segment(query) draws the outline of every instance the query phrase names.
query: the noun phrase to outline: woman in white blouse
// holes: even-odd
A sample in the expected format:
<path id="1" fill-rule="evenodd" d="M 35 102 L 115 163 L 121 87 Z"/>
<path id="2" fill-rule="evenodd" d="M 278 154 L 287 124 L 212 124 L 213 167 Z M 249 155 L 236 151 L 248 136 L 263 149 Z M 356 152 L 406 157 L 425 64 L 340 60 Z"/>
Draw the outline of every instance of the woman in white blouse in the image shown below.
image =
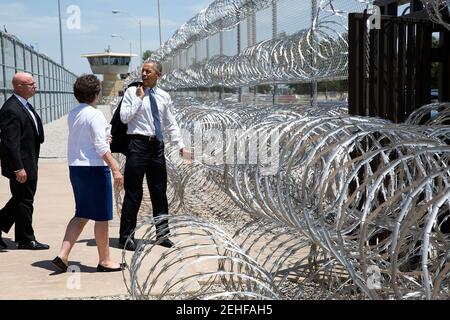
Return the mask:
<path id="1" fill-rule="evenodd" d="M 76 204 L 75 215 L 68 224 L 59 255 L 51 262 L 64 272 L 68 267 L 68 257 L 70 252 L 86 224 L 90 220 L 95 220 L 94 232 L 99 255 L 98 272 L 122 271 L 125 266 L 111 260 L 109 246 L 109 220 L 112 220 L 112 194 L 111 171 L 114 179 L 114 184 L 116 188 L 123 186 L 123 177 L 116 162 L 112 157 L 109 146 L 109 125 L 101 111 L 94 108 L 101 89 L 100 81 L 93 75 L 83 75 L 77 79 L 74 85 L 74 94 L 80 105 L 70 112 L 68 118 L 69 131 L 68 148 L 68 157 L 70 177 Z"/>

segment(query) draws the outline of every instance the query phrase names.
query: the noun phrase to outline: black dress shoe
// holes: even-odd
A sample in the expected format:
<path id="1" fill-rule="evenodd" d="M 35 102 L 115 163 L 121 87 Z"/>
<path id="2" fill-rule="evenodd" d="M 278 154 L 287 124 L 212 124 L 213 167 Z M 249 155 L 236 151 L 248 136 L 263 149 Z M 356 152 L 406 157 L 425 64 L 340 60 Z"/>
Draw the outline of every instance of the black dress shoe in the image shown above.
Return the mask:
<path id="1" fill-rule="evenodd" d="M 68 267 L 58 255 L 56 258 L 52 260 L 52 264 L 62 271 L 65 272 L 67 271 Z"/>
<path id="2" fill-rule="evenodd" d="M 120 249 L 124 249 L 130 251 L 135 251 L 137 247 L 135 240 L 129 240 L 123 243 L 121 242 L 119 242 L 118 248 Z"/>
<path id="3" fill-rule="evenodd" d="M 167 248 L 172 248 L 174 245 L 174 243 L 170 240 L 166 238 L 161 238 L 156 240 L 156 244 Z"/>
<path id="4" fill-rule="evenodd" d="M 50 248 L 49 245 L 40 243 L 37 241 L 31 241 L 29 242 L 23 243 L 19 243 L 18 245 L 18 249 L 23 250 L 47 250 Z"/>
<path id="5" fill-rule="evenodd" d="M 117 268 L 111 268 L 103 266 L 99 264 L 98 263 L 97 270 L 99 272 L 115 272 L 124 270 L 126 265 L 125 263 L 120 263 L 120 266 Z"/>
<path id="6" fill-rule="evenodd" d="M 1 230 L 0 232 L 0 250 L 7 249 L 7 245 L 6 244 L 3 240 L 1 236 Z"/>

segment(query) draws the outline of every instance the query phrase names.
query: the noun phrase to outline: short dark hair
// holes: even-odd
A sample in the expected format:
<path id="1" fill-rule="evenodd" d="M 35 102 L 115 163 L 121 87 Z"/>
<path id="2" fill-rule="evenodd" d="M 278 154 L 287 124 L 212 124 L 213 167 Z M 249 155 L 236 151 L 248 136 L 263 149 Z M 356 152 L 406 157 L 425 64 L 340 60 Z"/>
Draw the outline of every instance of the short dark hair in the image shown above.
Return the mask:
<path id="1" fill-rule="evenodd" d="M 159 61 L 151 60 L 147 60 L 149 61 L 145 61 L 144 64 L 153 64 L 155 67 L 156 71 L 157 71 L 161 74 L 163 70 L 162 65 Z"/>
<path id="2" fill-rule="evenodd" d="M 76 82 L 75 82 L 73 87 L 75 96 L 79 103 L 90 103 L 94 101 L 96 97 L 101 91 L 101 84 L 99 80 L 95 75 L 91 74 L 86 74 L 77 78 Z"/>

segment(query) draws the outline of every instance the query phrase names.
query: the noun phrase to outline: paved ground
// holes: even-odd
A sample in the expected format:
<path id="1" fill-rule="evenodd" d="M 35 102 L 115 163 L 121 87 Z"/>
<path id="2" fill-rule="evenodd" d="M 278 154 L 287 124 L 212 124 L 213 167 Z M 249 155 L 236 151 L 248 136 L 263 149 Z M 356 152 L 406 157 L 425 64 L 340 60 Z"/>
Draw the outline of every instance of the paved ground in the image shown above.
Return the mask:
<path id="1" fill-rule="evenodd" d="M 42 156 L 45 158 L 40 160 L 38 189 L 35 200 L 35 211 L 33 216 L 35 233 L 38 240 L 50 245 L 50 250 L 44 251 L 24 251 L 15 249 L 13 228 L 9 234 L 2 234 L 9 249 L 0 252 L 0 299 L 48 299 L 72 297 L 85 297 L 115 295 L 127 293 L 121 272 L 101 274 L 96 272 L 98 257 L 94 239 L 93 222 L 88 224 L 75 247 L 70 258 L 71 265 L 79 269 L 80 273 L 67 273 L 63 274 L 56 272 L 50 261 L 55 257 L 59 250 L 67 224 L 74 213 L 74 202 L 72 190 L 70 185 L 66 158 L 67 130 L 66 117 L 45 126 L 46 142 L 42 148 Z M 118 223 L 118 217 L 115 212 L 114 219 L 110 225 L 111 251 L 112 257 L 118 261 L 121 260 L 121 250 L 117 249 Z M 0 181 L 0 207 L 4 205 L 10 196 L 8 180 L 1 176 Z M 109 107 L 101 107 L 102 111 L 108 116 Z"/>
<path id="2" fill-rule="evenodd" d="M 35 198 L 34 227 L 37 240 L 50 245 L 50 250 L 42 251 L 27 251 L 17 250 L 14 241 L 14 230 L 3 236 L 9 248 L 0 252 L 0 299 L 57 299 L 99 297 L 99 299 L 113 297 L 127 298 L 127 291 L 122 273 L 97 273 L 98 256 L 94 237 L 93 222 L 89 223 L 80 237 L 70 256 L 70 264 L 76 273 L 58 273 L 50 262 L 58 252 L 68 223 L 74 213 L 74 200 L 69 180 L 66 156 L 67 134 L 67 116 L 45 126 L 46 140 L 41 150 L 42 159 L 40 160 L 38 190 Z M 195 263 L 180 274 L 178 265 L 165 272 L 152 291 L 152 296 L 160 293 L 166 281 L 185 276 L 187 280 L 194 274 L 217 271 L 217 261 L 206 262 L 202 260 L 201 263 Z M 167 249 L 157 245 L 152 253 L 148 255 L 142 263 L 138 279 L 144 279 L 149 269 L 159 259 L 169 253 Z M 119 221 L 116 211 L 110 226 L 110 241 L 112 258 L 119 262 L 122 258 L 122 250 L 117 248 L 118 243 Z M 0 208 L 11 198 L 7 179 L 0 177 Z M 271 254 L 272 250 L 264 248 L 265 255 L 261 255 L 261 247 L 253 246 L 251 252 L 267 265 L 266 257 L 267 253 Z M 197 291 L 200 285 L 195 281 L 183 291 Z M 106 106 L 100 106 L 106 117 L 111 118 L 111 109 Z M 301 254 L 306 255 L 309 249 Z M 136 237 L 141 238 L 139 232 Z"/>
<path id="3" fill-rule="evenodd" d="M 75 247 L 70 258 L 71 265 L 80 268 L 80 273 L 74 274 L 67 273 L 63 274 L 55 272 L 56 271 L 50 262 L 57 254 L 68 222 L 74 214 L 74 202 L 68 176 L 67 163 L 63 161 L 40 161 L 40 178 L 36 197 L 34 219 L 33 224 L 38 241 L 49 244 L 51 250 L 41 251 L 24 251 L 15 249 L 14 236 L 14 230 L 3 237 L 8 245 L 8 250 L 0 252 L 0 299 L 48 299 L 68 297 L 80 297 L 113 295 L 127 293 L 122 277 L 122 273 L 100 274 L 96 272 L 98 257 L 94 238 L 93 221 L 88 224 Z M 117 214 L 110 227 L 111 247 L 111 254 L 118 262 L 121 258 L 121 250 L 117 249 L 117 239 L 118 229 Z M 2 206 L 10 197 L 7 179 L 0 178 L 0 205 Z"/>

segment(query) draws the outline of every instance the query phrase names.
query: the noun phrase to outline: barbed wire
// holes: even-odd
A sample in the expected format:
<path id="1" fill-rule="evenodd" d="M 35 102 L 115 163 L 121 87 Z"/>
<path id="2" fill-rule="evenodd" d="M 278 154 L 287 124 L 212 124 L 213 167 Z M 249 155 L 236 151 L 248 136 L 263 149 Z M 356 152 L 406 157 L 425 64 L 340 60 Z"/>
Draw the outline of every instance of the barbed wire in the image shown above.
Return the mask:
<path id="1" fill-rule="evenodd" d="M 171 147 L 166 148 L 169 184 L 171 238 L 175 243 L 174 248 L 164 249 L 157 245 L 153 219 L 149 218 L 151 207 L 148 195 L 140 212 L 141 224 L 137 229 L 138 249 L 135 253 L 123 252 L 123 260 L 129 264 L 123 278 L 134 299 L 160 298 L 217 299 L 447 299 L 450 295 L 450 249 L 449 148 L 448 103 L 431 104 L 414 111 L 404 124 L 397 125 L 381 119 L 349 116 L 342 105 L 313 108 L 299 104 L 266 106 L 256 104 L 248 105 L 230 101 L 211 101 L 185 97 L 174 97 L 175 114 L 184 134 L 185 143 L 194 156 L 194 164 L 188 165 L 178 158 L 178 149 Z M 236 86 L 272 81 L 330 79 L 346 70 L 348 42 L 341 20 L 346 13 L 338 9 L 336 1 L 320 1 L 312 28 L 287 36 L 261 42 L 234 57 L 218 56 L 184 70 L 178 69 L 161 79 L 166 88 L 173 89 L 215 85 Z M 237 23 L 231 1 L 214 1 L 215 9 L 221 8 L 221 15 L 207 10 L 188 23 L 197 34 L 179 32 L 170 49 L 163 52 L 166 56 L 197 41 L 206 34 Z M 225 221 L 241 227 L 229 233 L 215 225 Z M 131 82 L 141 78 L 137 69 L 126 81 Z"/>
<path id="2" fill-rule="evenodd" d="M 281 81 L 291 81 L 296 80 L 300 82 L 315 79 L 322 79 L 341 76 L 347 69 L 347 55 L 348 45 L 345 35 L 335 38 L 324 32 L 320 24 L 316 32 L 301 31 L 290 36 L 264 41 L 252 47 L 247 48 L 241 53 L 233 57 L 217 55 L 213 57 L 205 63 L 197 63 L 185 69 L 177 69 L 161 77 L 161 86 L 169 90 L 177 88 L 210 87 L 219 85 L 229 87 Z M 311 50 L 310 42 L 317 43 L 315 50 Z"/>
<path id="3" fill-rule="evenodd" d="M 321 0 L 311 14 L 312 18 L 311 28 L 300 30 L 296 33 L 262 41 L 255 45 L 251 46 L 234 56 L 216 55 L 205 61 L 195 63 L 185 68 L 179 68 L 164 74 L 158 83 L 163 89 L 172 90 L 179 88 L 188 88 L 222 86 L 231 87 L 288 81 L 305 82 L 346 77 L 348 66 L 348 32 L 347 12 L 339 8 L 339 1 Z M 247 16 L 272 4 L 272 0 L 248 1 L 217 0 L 181 27 L 150 59 L 154 60 L 163 61 L 175 55 L 182 49 L 188 48 L 198 41 L 236 24 Z M 352 0 L 355 4 L 354 10 L 360 10 L 372 2 L 367 0 Z M 128 84 L 140 78 L 140 73 L 137 69 L 129 75 Z"/>
<path id="4" fill-rule="evenodd" d="M 442 25 L 447 29 L 450 30 L 450 18 L 449 20 L 450 12 L 450 0 L 421 0 L 428 14 L 429 18 L 433 21 Z"/>
<path id="5" fill-rule="evenodd" d="M 267 7 L 272 4 L 272 0 L 215 0 L 206 8 L 202 10 L 179 28 L 170 39 L 165 42 L 162 47 L 155 52 L 153 59 L 164 60 L 169 56 L 176 54 L 180 50 L 190 47 L 195 42 L 206 38 L 218 32 L 229 29 L 237 24 L 251 14 Z"/>
<path id="6" fill-rule="evenodd" d="M 167 216 L 170 224 L 171 237 L 174 241 L 175 247 L 162 251 L 157 245 L 154 219 L 148 219 L 136 228 L 135 232 L 139 234 L 142 228 L 143 232 L 136 250 L 132 255 L 127 251 L 123 251 L 123 261 L 127 263 L 127 268 L 124 272 L 124 280 L 133 299 L 148 299 L 151 294 L 159 299 L 183 298 L 188 299 L 279 299 L 276 289 L 268 272 L 262 268 L 234 242 L 227 234 L 217 227 L 192 216 Z"/>
<path id="7" fill-rule="evenodd" d="M 449 294 L 450 211 L 448 167 L 450 148 L 436 135 L 428 134 L 433 127 L 408 124 L 396 125 L 381 119 L 346 116 L 342 108 L 309 108 L 298 106 L 268 108 L 215 101 L 209 105 L 192 98 L 176 98 L 177 120 L 190 135 L 201 134 L 203 148 L 209 143 L 216 146 L 214 129 L 226 137 L 226 129 L 241 129 L 235 140 L 225 140 L 223 155 L 205 161 L 206 157 L 190 166 L 174 158 L 176 150 L 168 149 L 169 172 L 175 170 L 178 181 L 173 186 L 179 206 L 178 212 L 190 212 L 199 217 L 206 211 L 220 219 L 234 214 L 234 223 L 245 226 L 231 238 L 211 225 L 194 217 L 183 216 L 178 229 L 189 228 L 191 222 L 201 230 L 211 228 L 218 232 L 213 235 L 195 234 L 189 246 L 175 245 L 171 252 L 182 256 L 183 250 L 196 250 L 195 244 L 210 239 L 231 256 L 205 254 L 205 259 L 219 260 L 252 258 L 248 268 L 230 269 L 225 281 L 223 270 L 218 268 L 208 273 L 192 276 L 187 270 L 175 271 L 184 266 L 181 259 L 160 275 L 147 273 L 146 284 L 130 285 L 134 297 L 144 298 L 151 294 L 161 298 L 172 297 L 191 285 L 194 293 L 189 297 L 210 298 L 216 294 L 230 298 L 305 298 L 309 295 L 322 298 L 393 299 L 447 299 Z M 258 143 L 276 147 L 279 152 L 277 168 L 273 171 L 259 160 L 251 162 L 251 152 L 246 154 L 243 162 L 217 162 L 231 147 L 235 150 L 244 140 L 248 143 L 254 137 L 264 137 Z M 437 107 L 433 106 L 425 106 L 409 118 L 420 122 L 424 115 Z M 130 283 L 141 281 L 137 275 L 142 264 L 132 262 Z M 264 282 L 245 286 L 245 271 L 253 279 L 261 276 L 264 269 Z M 155 236 L 151 221 L 144 217 L 147 230 L 144 239 L 153 241 Z M 184 274 L 179 280 L 180 288 L 170 281 L 168 274 Z M 196 277 L 202 279 L 200 287 L 194 285 Z M 193 144 L 193 153 L 199 152 L 198 145 Z M 164 287 L 164 291 L 158 291 L 155 286 Z M 178 231 L 174 231 L 173 238 L 177 239 Z M 222 279 L 218 288 L 216 279 Z M 197 258 L 204 256 L 199 250 Z"/>

